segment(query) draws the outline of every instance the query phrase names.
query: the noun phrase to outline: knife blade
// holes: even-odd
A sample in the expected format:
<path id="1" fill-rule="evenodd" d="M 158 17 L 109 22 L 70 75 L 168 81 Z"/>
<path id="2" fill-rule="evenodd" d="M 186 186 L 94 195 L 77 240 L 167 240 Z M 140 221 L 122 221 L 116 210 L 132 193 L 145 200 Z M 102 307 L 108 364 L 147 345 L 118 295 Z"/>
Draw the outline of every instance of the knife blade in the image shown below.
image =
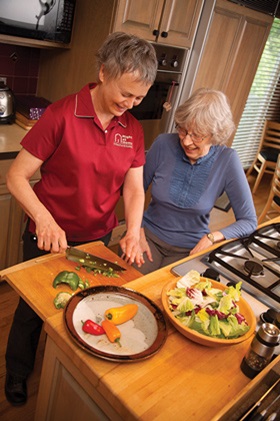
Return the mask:
<path id="1" fill-rule="evenodd" d="M 66 258 L 71 261 L 77 262 L 82 266 L 90 268 L 94 270 L 108 271 L 111 269 L 115 271 L 125 271 L 125 268 L 117 264 L 107 260 L 80 250 L 74 247 L 68 247 L 66 251 Z"/>

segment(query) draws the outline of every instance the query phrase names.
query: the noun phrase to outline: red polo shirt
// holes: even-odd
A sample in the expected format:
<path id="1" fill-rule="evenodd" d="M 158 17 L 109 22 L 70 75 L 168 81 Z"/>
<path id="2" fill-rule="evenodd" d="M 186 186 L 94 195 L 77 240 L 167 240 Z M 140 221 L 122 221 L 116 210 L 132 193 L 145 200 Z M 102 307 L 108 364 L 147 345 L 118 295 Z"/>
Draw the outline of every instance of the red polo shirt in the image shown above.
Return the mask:
<path id="1" fill-rule="evenodd" d="M 50 212 L 56 221 L 65 232 L 69 241 L 90 241 L 101 237 L 109 233 L 118 223 L 114 210 L 120 196 L 120 192 L 127 172 L 131 167 L 139 167 L 145 164 L 144 140 L 142 126 L 128 111 L 120 117 L 114 117 L 108 128 L 104 132 L 97 117 L 91 99 L 90 90 L 95 84 L 88 84 L 79 93 L 68 96 L 50 105 L 40 119 L 24 138 L 21 143 L 23 147 L 33 155 L 44 161 L 41 167 L 41 179 L 34 187 L 34 191 L 40 200 Z M 35 224 L 31 220 L 30 231 L 35 233 Z"/>

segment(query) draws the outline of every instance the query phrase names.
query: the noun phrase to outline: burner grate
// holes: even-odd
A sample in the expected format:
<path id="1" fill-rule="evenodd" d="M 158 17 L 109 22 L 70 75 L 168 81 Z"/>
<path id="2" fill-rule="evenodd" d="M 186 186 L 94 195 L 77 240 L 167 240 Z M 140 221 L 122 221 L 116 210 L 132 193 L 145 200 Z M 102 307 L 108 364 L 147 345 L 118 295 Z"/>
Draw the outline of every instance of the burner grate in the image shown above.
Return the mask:
<path id="1" fill-rule="evenodd" d="M 280 257 L 280 223 L 275 223 L 277 224 L 272 224 L 265 227 L 261 228 L 253 233 L 248 237 L 248 241 L 251 245 L 251 247 L 256 248 L 260 248 L 262 253 L 269 256 L 271 255 L 276 257 Z"/>
<path id="2" fill-rule="evenodd" d="M 252 247 L 251 237 L 243 239 L 235 240 L 219 247 L 211 252 L 208 257 L 208 262 L 209 266 L 214 268 L 224 275 L 228 275 L 236 282 L 242 281 L 245 289 L 246 282 L 256 288 L 264 294 L 270 297 L 278 303 L 280 303 L 280 258 L 277 256 L 267 257 L 267 253 L 263 254 L 260 253 L 260 248 Z M 272 256 L 271 251 L 270 252 L 270 256 Z"/>

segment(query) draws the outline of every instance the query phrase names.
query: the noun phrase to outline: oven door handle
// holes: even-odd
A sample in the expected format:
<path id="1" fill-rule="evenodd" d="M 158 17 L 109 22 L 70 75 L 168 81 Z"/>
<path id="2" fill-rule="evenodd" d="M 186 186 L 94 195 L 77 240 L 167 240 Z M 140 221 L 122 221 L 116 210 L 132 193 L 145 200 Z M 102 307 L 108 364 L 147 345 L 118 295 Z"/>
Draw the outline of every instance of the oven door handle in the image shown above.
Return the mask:
<path id="1" fill-rule="evenodd" d="M 163 103 L 163 107 L 167 112 L 171 110 L 172 106 L 171 102 L 174 89 L 175 85 L 176 87 L 176 82 L 178 85 L 178 82 L 174 81 L 172 81 L 170 90 L 169 91 L 168 96 L 164 104 Z"/>

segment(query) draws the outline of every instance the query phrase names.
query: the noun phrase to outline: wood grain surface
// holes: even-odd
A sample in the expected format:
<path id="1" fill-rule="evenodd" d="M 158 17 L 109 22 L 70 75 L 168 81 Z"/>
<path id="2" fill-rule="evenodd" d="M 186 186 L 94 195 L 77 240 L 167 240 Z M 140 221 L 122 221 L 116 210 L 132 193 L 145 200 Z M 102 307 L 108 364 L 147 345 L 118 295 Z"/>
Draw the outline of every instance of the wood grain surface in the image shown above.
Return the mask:
<path id="1" fill-rule="evenodd" d="M 65 270 L 76 272 L 77 263 L 67 260 L 65 255 L 55 255 L 48 255 L 22 263 L 1 272 L 1 277 L 9 283 L 12 287 L 33 309 L 44 321 L 49 317 L 63 310 L 57 310 L 54 306 L 53 301 L 56 295 L 61 291 L 73 292 L 67 284 L 61 284 L 55 289 L 52 285 L 53 280 L 58 273 Z M 119 277 L 115 278 L 110 278 L 100 274 L 96 275 L 87 272 L 83 267 L 77 273 L 83 280 L 88 279 L 90 286 L 103 285 L 114 285 L 119 286 L 143 275 L 135 269 L 127 264 L 101 242 L 97 241 L 77 247 L 92 254 L 110 261 L 118 263 L 128 270 L 119 273 Z"/>

